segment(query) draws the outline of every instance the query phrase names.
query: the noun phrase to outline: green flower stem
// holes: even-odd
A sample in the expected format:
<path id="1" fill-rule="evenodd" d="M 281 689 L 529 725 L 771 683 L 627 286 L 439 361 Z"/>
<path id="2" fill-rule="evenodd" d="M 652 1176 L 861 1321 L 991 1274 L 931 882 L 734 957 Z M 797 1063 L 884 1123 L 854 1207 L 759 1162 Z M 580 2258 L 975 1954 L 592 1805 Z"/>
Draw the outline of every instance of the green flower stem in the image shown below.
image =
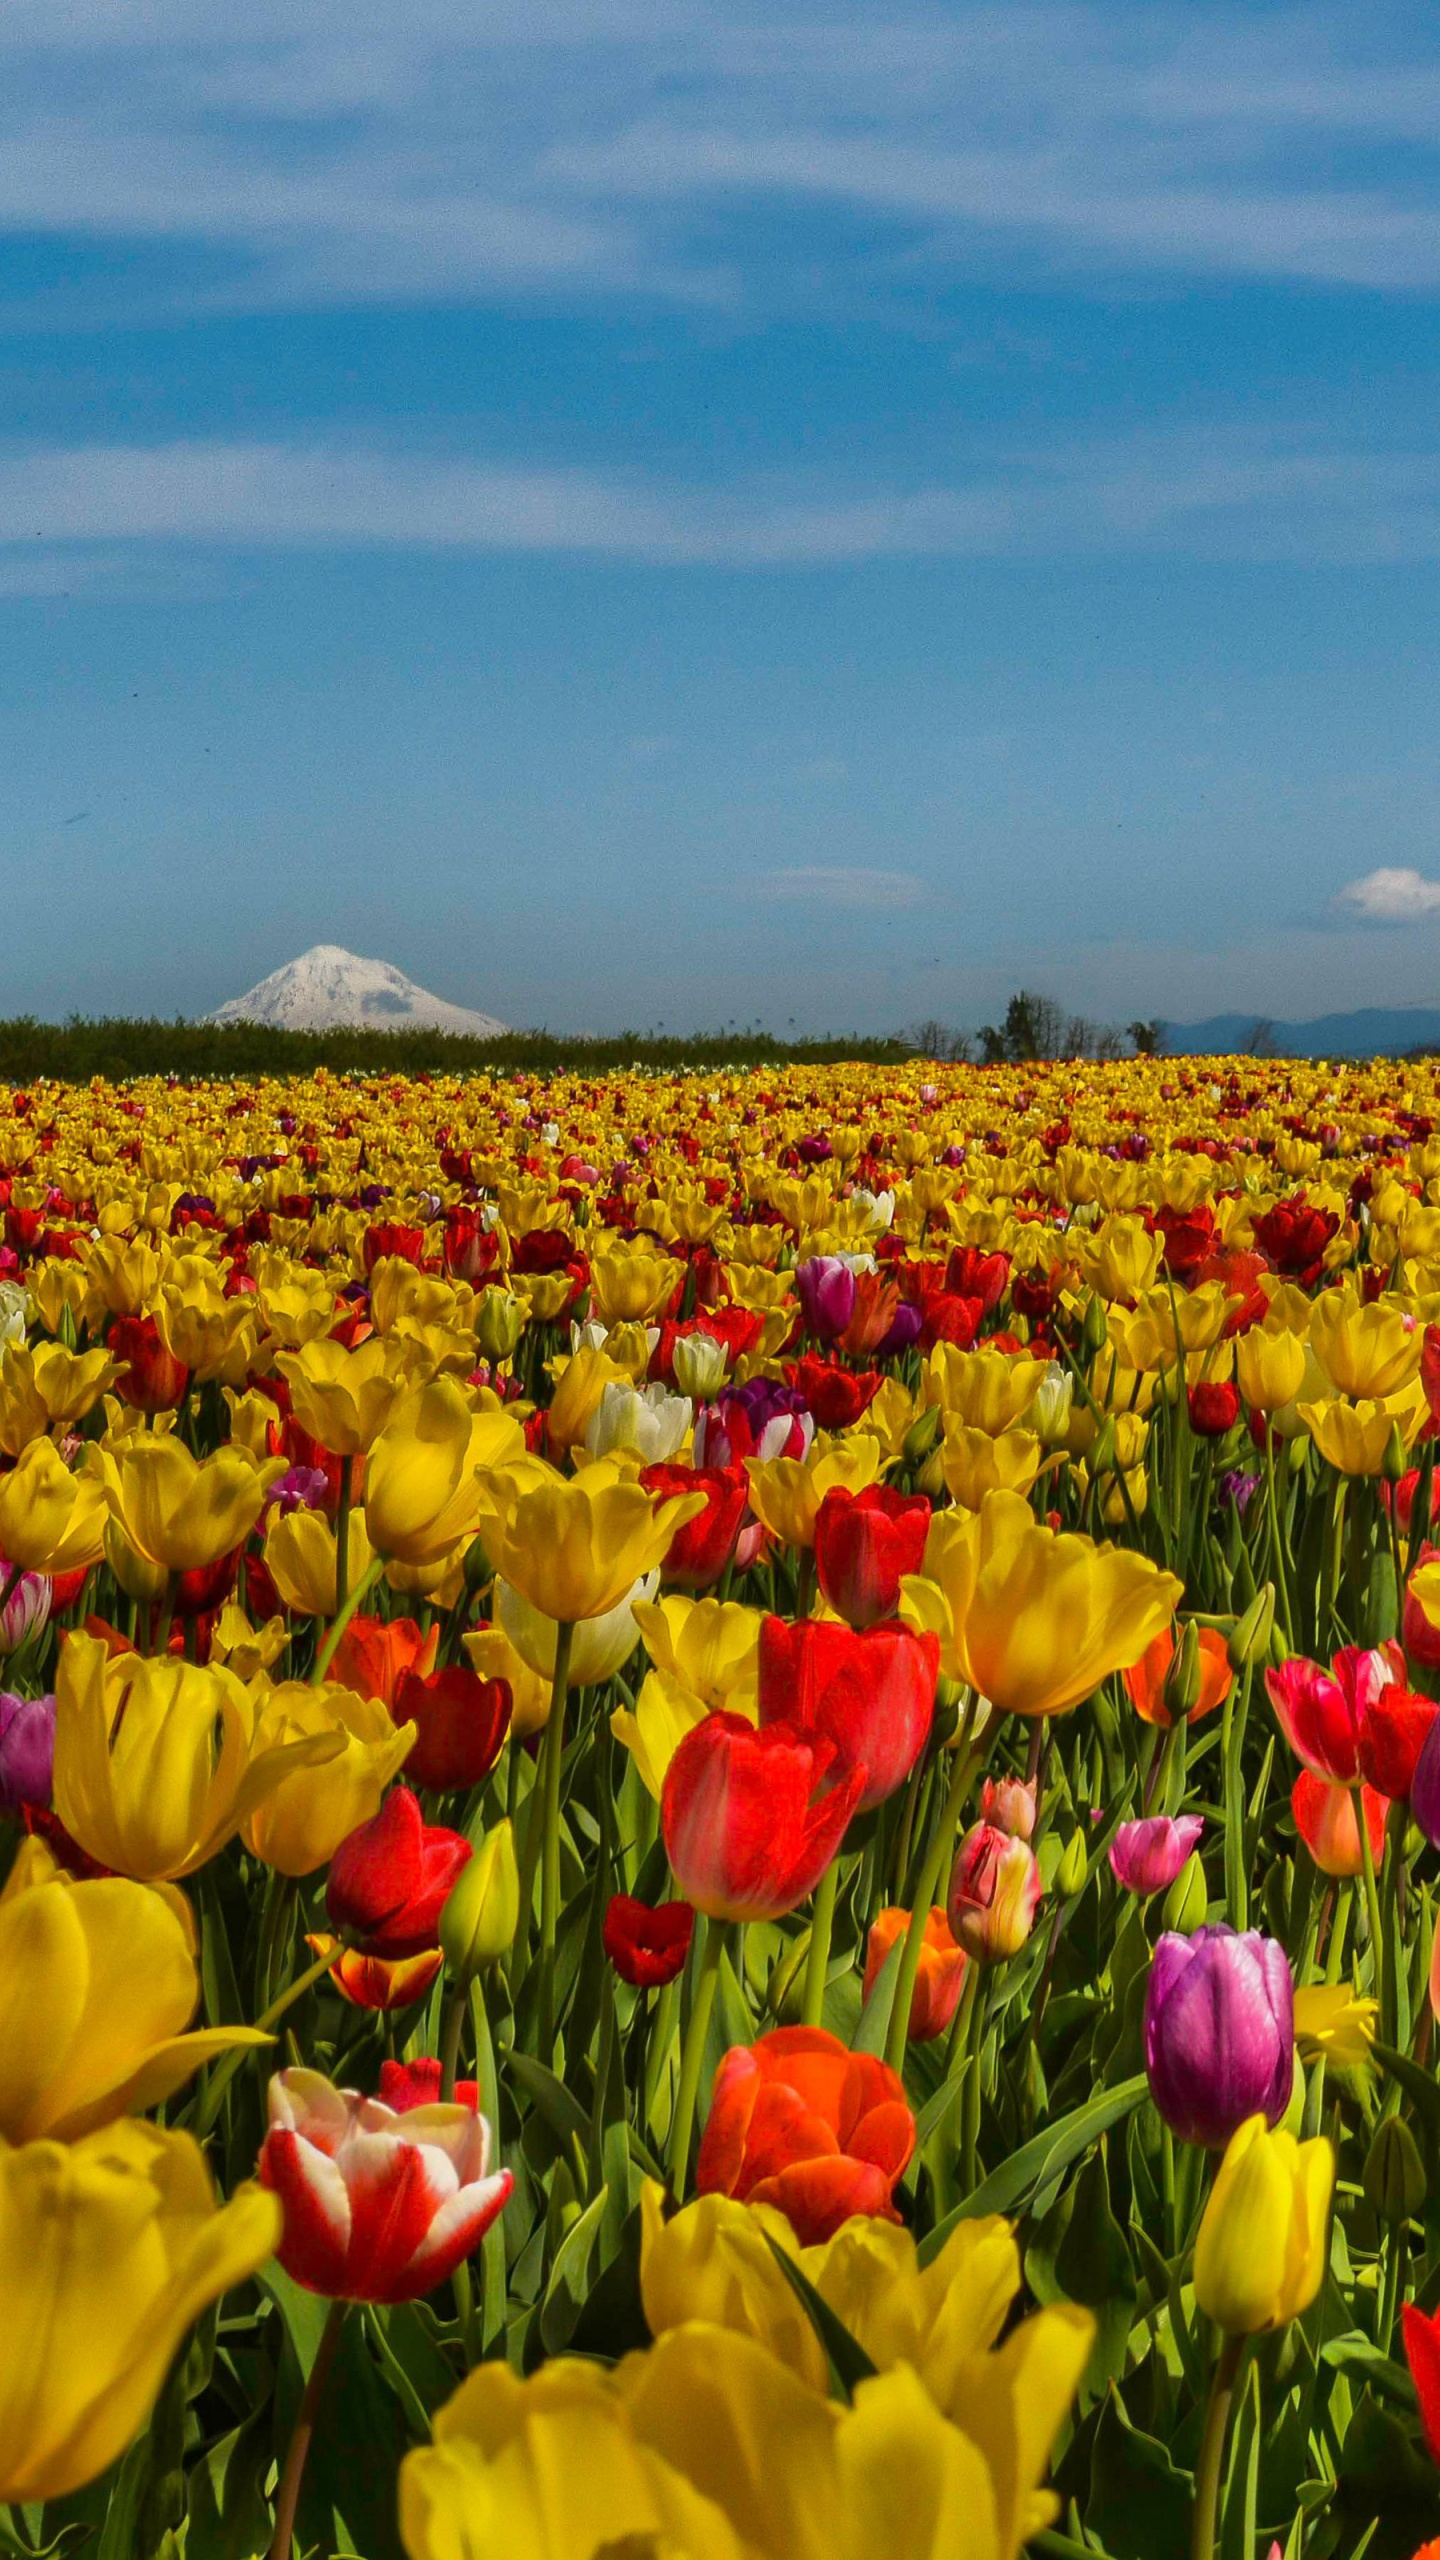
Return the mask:
<path id="1" fill-rule="evenodd" d="M 713 1919 L 707 1923 L 706 1936 L 695 1979 L 691 2013 L 684 2044 L 669 2159 L 670 2187 L 677 2202 L 683 2198 L 698 2088 L 711 2012 L 727 1933 L 724 1923 Z"/>
<path id="2" fill-rule="evenodd" d="M 352 1502 L 353 1458 L 347 1455 L 340 1459 L 339 1490 L 336 1526 L 336 1612 L 343 1610 L 349 1586 L 349 1533 Z"/>
<path id="3" fill-rule="evenodd" d="M 1373 1855 L 1365 1815 L 1362 1789 L 1358 1784 L 1352 1794 L 1359 1835 L 1367 1922 L 1371 1945 L 1372 1993 L 1379 2000 L 1383 2000 L 1385 1986 L 1384 1935 Z M 1382 2029 L 1387 2041 L 1392 2041 L 1391 2023 L 1382 2013 Z"/>
<path id="4" fill-rule="evenodd" d="M 344 1633 L 366 1598 L 379 1580 L 384 1570 L 384 1558 L 376 1557 L 364 1576 L 347 1594 L 334 1619 L 317 1654 L 310 1677 L 312 1685 L 318 1685 L 324 1680 Z"/>
<path id="5" fill-rule="evenodd" d="M 548 2067 L 553 2043 L 555 1956 L 560 1899 L 560 1822 L 565 1721 L 573 1628 L 571 1622 L 559 1621 L 556 1626 L 556 1645 L 550 1710 L 540 1745 L 541 1903 L 539 2057 Z"/>
<path id="6" fill-rule="evenodd" d="M 802 2016 L 806 2027 L 821 2026 L 839 1876 L 839 1854 L 830 1863 L 815 1890 L 812 1903 L 811 1929 L 804 1984 Z"/>
<path id="7" fill-rule="evenodd" d="M 1214 2560 L 1219 2494 L 1228 2424 L 1245 2341 L 1240 2338 L 1226 2337 L 1213 2373 L 1197 2470 L 1191 2546 L 1192 2560 Z"/>
<path id="8" fill-rule="evenodd" d="M 274 2533 L 269 2549 L 269 2560 L 289 2560 L 299 2496 L 319 2411 L 338 2347 L 341 2327 L 349 2305 L 342 2301 L 332 2302 L 313 2365 L 301 2399 L 282 2470 L 277 2495 Z"/>
<path id="9" fill-rule="evenodd" d="M 956 1745 L 951 1779 L 939 1820 L 935 1826 L 920 1875 L 894 1992 L 885 2051 L 886 2063 L 899 2074 L 903 2072 L 910 2014 L 923 1946 L 925 1922 L 934 1901 L 959 1817 L 982 1754 L 980 1743 Z"/>

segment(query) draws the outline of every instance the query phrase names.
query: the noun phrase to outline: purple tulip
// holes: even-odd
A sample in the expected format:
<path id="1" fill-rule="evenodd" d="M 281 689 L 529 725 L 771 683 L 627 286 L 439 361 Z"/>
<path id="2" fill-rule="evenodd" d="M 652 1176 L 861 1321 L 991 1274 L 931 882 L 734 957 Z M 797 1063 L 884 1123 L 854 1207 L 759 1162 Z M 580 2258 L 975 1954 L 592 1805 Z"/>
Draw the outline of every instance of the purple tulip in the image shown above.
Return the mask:
<path id="1" fill-rule="evenodd" d="M 267 1520 L 273 1514 L 287 1516 L 299 1509 L 317 1509 L 325 1503 L 329 1488 L 329 1480 L 324 1470 L 298 1464 L 293 1466 L 270 1487 L 261 1518 Z"/>
<path id="2" fill-rule="evenodd" d="M 1280 1942 L 1251 1931 L 1240 1935 L 1222 1924 L 1202 1926 L 1188 1937 L 1168 1932 L 1159 1939 L 1150 1968 L 1144 2012 L 1145 2063 L 1153 2099 L 1175 2135 L 1213 2150 L 1223 2150 L 1242 2123 L 1259 2112 L 1273 2129 L 1289 2106 L 1294 2070 L 1293 1984 L 1288 1959 Z"/>
<path id="3" fill-rule="evenodd" d="M 876 1349 L 875 1358 L 881 1361 L 899 1356 L 913 1347 L 920 1335 L 924 1320 L 922 1308 L 913 1302 L 903 1301 L 897 1306 L 890 1328 Z"/>
<path id="4" fill-rule="evenodd" d="M 1203 1817 L 1193 1815 L 1176 1818 L 1160 1815 L 1121 1824 L 1109 1849 L 1109 1860 L 1116 1879 L 1128 1891 L 1147 1896 L 1167 1890 L 1179 1874 L 1204 1831 Z"/>
<path id="5" fill-rule="evenodd" d="M 17 1815 L 24 1805 L 50 1806 L 52 1791 L 56 1704 L 53 1694 L 28 1700 L 12 1693 L 0 1693 L 0 1810 Z"/>
<path id="6" fill-rule="evenodd" d="M 1430 1725 L 1417 1760 L 1410 1788 L 1410 1810 L 1416 1824 L 1431 1846 L 1440 1844 L 1440 1715 Z"/>
<path id="7" fill-rule="evenodd" d="M 702 1409 L 695 1423 L 695 1464 L 706 1467 L 724 1467 L 752 1454 L 766 1461 L 778 1457 L 804 1458 L 813 1439 L 814 1423 L 801 1393 L 759 1377 L 740 1388 L 728 1389 L 714 1405 Z"/>
<path id="8" fill-rule="evenodd" d="M 856 1294 L 856 1277 L 846 1261 L 837 1256 L 814 1256 L 797 1266 L 794 1277 L 807 1329 L 821 1342 L 834 1342 L 844 1333 L 853 1316 Z"/>
<path id="9" fill-rule="evenodd" d="M 0 1655 L 7 1655 L 17 1650 L 31 1634 L 44 1628 L 49 1616 L 52 1597 L 52 1583 L 48 1577 L 35 1572 L 24 1572 L 0 1616 Z M 8 1585 L 13 1569 L 7 1561 L 0 1557 L 0 1590 Z"/>

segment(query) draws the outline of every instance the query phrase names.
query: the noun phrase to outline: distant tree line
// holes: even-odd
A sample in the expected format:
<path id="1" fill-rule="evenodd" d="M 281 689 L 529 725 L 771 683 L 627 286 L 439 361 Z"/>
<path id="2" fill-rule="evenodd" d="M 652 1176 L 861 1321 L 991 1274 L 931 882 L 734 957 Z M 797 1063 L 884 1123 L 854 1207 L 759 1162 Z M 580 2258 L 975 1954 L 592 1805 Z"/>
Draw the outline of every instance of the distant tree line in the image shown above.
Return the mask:
<path id="1" fill-rule="evenodd" d="M 302 1076 L 320 1067 L 338 1073 L 462 1076 L 477 1073 L 601 1074 L 634 1065 L 656 1072 L 705 1067 L 739 1069 L 775 1064 L 820 1065 L 846 1061 L 897 1062 L 913 1052 L 903 1039 L 827 1038 L 783 1041 L 757 1030 L 673 1036 L 630 1030 L 604 1038 L 567 1038 L 544 1030 L 514 1031 L 488 1039 L 415 1028 L 294 1031 L 247 1023 L 208 1024 L 181 1020 L 73 1017 L 59 1026 L 24 1017 L 0 1022 L 0 1082 L 24 1085 L 41 1077 L 70 1082 L 175 1076 L 184 1079 Z"/>
<path id="2" fill-rule="evenodd" d="M 1165 1049 L 1165 1025 L 1159 1020 L 1134 1020 L 1123 1031 L 1069 1012 L 1052 997 L 1022 989 L 1009 999 L 1002 1022 L 984 1025 L 973 1038 L 932 1019 L 917 1025 L 912 1044 L 924 1055 L 940 1060 L 961 1061 L 976 1059 L 984 1065 L 1063 1060 L 1117 1060 L 1129 1054 L 1158 1055 Z"/>

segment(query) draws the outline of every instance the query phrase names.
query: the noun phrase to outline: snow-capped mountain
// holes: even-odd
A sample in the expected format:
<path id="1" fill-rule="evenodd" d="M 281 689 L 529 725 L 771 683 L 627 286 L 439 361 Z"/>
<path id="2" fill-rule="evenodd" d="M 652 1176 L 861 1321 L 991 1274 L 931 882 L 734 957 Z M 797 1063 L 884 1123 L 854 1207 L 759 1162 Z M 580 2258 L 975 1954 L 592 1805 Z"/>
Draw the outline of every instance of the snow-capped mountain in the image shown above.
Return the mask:
<path id="1" fill-rule="evenodd" d="M 269 975 L 245 993 L 225 1003 L 206 1018 L 216 1024 L 252 1022 L 290 1030 L 325 1030 L 344 1027 L 437 1029 L 481 1038 L 498 1036 L 510 1027 L 495 1017 L 452 1004 L 424 990 L 389 963 L 357 956 L 336 946 L 317 945 Z"/>

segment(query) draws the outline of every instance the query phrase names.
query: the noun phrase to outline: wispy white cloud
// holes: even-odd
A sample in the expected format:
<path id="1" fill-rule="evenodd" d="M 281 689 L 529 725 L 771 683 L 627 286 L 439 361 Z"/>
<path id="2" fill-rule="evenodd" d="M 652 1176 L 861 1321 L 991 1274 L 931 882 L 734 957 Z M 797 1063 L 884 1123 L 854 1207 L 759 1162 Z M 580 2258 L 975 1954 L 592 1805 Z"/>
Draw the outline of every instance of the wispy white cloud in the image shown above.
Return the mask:
<path id="1" fill-rule="evenodd" d="M 438 455 L 337 444 L 184 440 L 165 444 L 0 449 L 0 586 L 56 591 L 59 559 L 92 584 L 97 553 L 111 579 L 121 559 L 177 550 L 429 548 L 454 551 L 555 554 L 757 570 L 838 567 L 904 557 L 1175 556 L 1218 560 L 1383 562 L 1440 557 L 1440 449 L 1403 454 L 1330 449 L 1316 437 L 1245 431 L 1161 434 L 958 456 L 951 483 L 906 488 L 771 477 L 692 483 L 475 456 Z"/>
<path id="2" fill-rule="evenodd" d="M 765 902 L 793 902 L 850 908 L 885 909 L 916 906 L 926 898 L 925 883 L 909 872 L 854 866 L 811 865 L 777 869 L 737 881 L 737 893 Z"/>
<path id="3" fill-rule="evenodd" d="M 1378 925 L 1401 925 L 1419 922 L 1440 915 L 1440 881 L 1427 878 L 1416 868 L 1407 866 L 1381 867 L 1345 885 L 1336 898 L 1336 906 L 1351 918 Z"/>
<path id="4" fill-rule="evenodd" d="M 777 203 L 851 208 L 869 236 L 836 228 L 819 256 L 826 274 L 877 290 L 877 250 L 903 248 L 907 263 L 989 273 L 998 254 L 1025 272 L 1203 272 L 1412 287 L 1440 281 L 1440 37 L 1413 13 L 1383 3 L 1361 14 L 1311 0 L 1257 14 L 1234 0 L 1044 0 L 1020 10 L 981 0 L 895 0 L 881 17 L 855 0 L 501 0 L 479 12 L 457 0 L 308 0 L 301 12 L 272 0 L 10 0 L 0 19 L 0 229 L 193 244 L 216 253 L 210 292 L 240 302 L 616 287 L 763 303 L 787 290 L 773 217 Z"/>

